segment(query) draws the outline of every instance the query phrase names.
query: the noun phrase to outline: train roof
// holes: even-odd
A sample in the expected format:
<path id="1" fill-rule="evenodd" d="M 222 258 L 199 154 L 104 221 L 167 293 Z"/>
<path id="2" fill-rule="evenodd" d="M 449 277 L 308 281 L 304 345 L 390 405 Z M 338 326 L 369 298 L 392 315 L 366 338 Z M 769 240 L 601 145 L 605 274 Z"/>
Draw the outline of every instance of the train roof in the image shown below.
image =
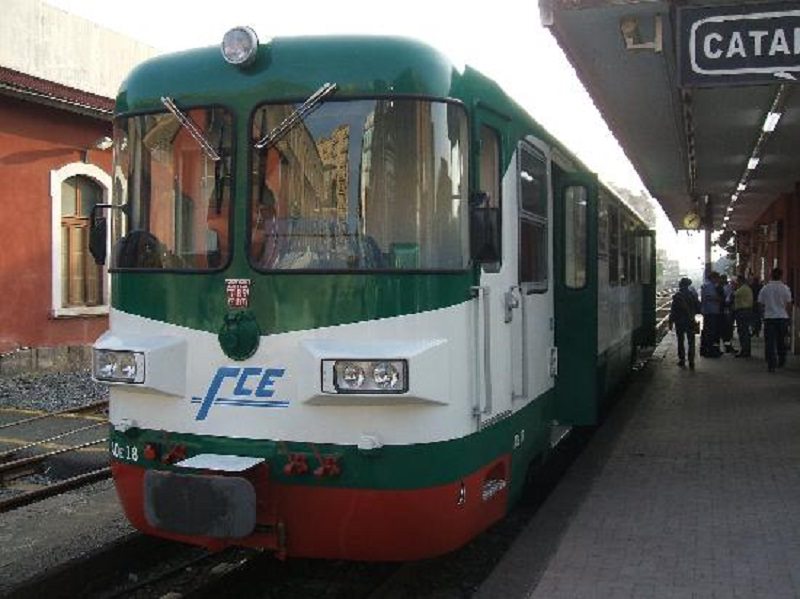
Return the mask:
<path id="1" fill-rule="evenodd" d="M 266 96 L 272 101 L 296 101 L 307 97 L 327 81 L 338 83 L 337 98 L 385 95 L 402 95 L 460 100 L 468 104 L 478 100 L 500 108 L 510 119 L 522 122 L 552 143 L 556 141 L 490 79 L 471 67 L 460 69 L 442 53 L 427 44 L 409 38 L 368 36 L 313 36 L 307 37 L 276 38 L 260 45 L 256 61 L 244 69 L 225 63 L 218 46 L 197 49 L 164 55 L 148 60 L 134 69 L 123 83 L 117 96 L 116 113 L 142 112 L 163 109 L 160 96 L 173 95 L 189 106 L 209 103 L 244 104 L 261 102 Z"/>
<path id="2" fill-rule="evenodd" d="M 321 36 L 310 37 L 276 38 L 260 45 L 255 63 L 241 69 L 225 62 L 218 46 L 190 50 L 153 58 L 136 67 L 123 83 L 117 99 L 117 108 L 119 112 L 137 111 L 149 105 L 160 107 L 159 98 L 168 89 L 176 96 L 201 102 L 209 98 L 233 103 L 251 98 L 258 102 L 266 96 L 275 101 L 292 100 L 308 96 L 324 82 L 333 81 L 339 85 L 337 97 L 388 94 L 398 94 L 437 97 L 452 97 L 460 75 L 453 64 L 438 51 L 420 42 L 404 38 L 361 36 Z"/>

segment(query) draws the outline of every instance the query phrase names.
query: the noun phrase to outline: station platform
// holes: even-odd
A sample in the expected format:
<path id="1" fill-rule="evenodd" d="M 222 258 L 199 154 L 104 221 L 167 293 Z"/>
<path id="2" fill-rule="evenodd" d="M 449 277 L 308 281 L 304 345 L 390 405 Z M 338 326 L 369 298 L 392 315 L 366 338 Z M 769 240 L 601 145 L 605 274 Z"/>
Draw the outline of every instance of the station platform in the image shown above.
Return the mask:
<path id="1" fill-rule="evenodd" d="M 763 356 L 763 339 L 754 338 L 752 359 L 736 359 L 731 353 L 716 359 L 697 358 L 696 371 L 678 368 L 675 335 L 670 332 L 657 348 L 649 365 L 635 376 L 608 417 L 475 596 L 481 598 L 668 598 L 715 597 L 800 598 L 800 357 L 789 355 L 785 367 L 769 374 Z"/>

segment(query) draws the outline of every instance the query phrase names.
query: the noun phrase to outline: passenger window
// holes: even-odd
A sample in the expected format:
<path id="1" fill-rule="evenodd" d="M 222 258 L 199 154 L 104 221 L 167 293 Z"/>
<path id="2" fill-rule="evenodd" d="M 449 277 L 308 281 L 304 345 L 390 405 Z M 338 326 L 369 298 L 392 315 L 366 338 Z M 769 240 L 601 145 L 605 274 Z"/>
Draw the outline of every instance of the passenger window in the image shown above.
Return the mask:
<path id="1" fill-rule="evenodd" d="M 520 238 L 519 283 L 529 292 L 545 292 L 548 287 L 548 219 L 547 196 L 547 175 L 545 158 L 532 148 L 522 146 L 519 153 L 519 178 L 518 185 L 520 201 L 519 220 L 519 232 Z"/>
<path id="2" fill-rule="evenodd" d="M 608 205 L 608 246 L 609 284 L 614 285 L 619 284 L 619 216 L 618 207 L 613 205 Z"/>
<path id="3" fill-rule="evenodd" d="M 583 288 L 586 284 L 587 242 L 587 216 L 588 194 L 586 187 L 582 186 L 571 186 L 566 188 L 564 196 L 565 216 L 565 285 L 570 288 Z"/>
<path id="4" fill-rule="evenodd" d="M 483 125 L 480 132 L 480 159 L 479 182 L 479 189 L 488 195 L 489 202 L 489 206 L 494 207 L 499 207 L 500 203 L 500 150 L 499 135 L 495 130 Z"/>
<path id="5" fill-rule="evenodd" d="M 500 213 L 502 187 L 501 140 L 499 132 L 483 124 L 480 128 L 478 176 L 478 194 L 472 198 L 470 213 L 471 241 L 471 253 L 481 264 L 484 272 L 499 272 L 502 264 L 502 219 Z"/>
<path id="6" fill-rule="evenodd" d="M 603 258 L 608 258 L 609 228 L 609 211 L 607 199 L 600 194 L 598 204 L 598 232 L 597 236 L 598 250 L 598 257 Z"/>
<path id="7" fill-rule="evenodd" d="M 649 236 L 640 237 L 641 241 L 641 282 L 644 284 L 651 284 L 651 262 L 652 258 L 651 253 L 651 244 Z"/>
<path id="8" fill-rule="evenodd" d="M 622 270 L 620 280 L 621 284 L 626 285 L 630 282 L 630 257 L 629 253 L 630 245 L 630 238 L 631 232 L 628 225 L 629 221 L 624 217 L 620 219 L 621 236 L 620 251 L 621 270 Z"/>

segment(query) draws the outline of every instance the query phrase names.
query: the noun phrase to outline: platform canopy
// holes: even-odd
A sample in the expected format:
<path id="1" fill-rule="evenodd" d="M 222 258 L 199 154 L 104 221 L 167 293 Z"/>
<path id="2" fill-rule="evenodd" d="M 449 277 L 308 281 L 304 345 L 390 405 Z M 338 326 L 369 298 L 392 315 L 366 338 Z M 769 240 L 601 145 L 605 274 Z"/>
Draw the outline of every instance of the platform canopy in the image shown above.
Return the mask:
<path id="1" fill-rule="evenodd" d="M 800 79 L 800 1 L 764 2 L 637 0 L 540 0 L 541 19 L 557 40 L 651 194 L 658 200 L 676 228 L 691 228 L 694 212 L 701 217 L 704 228 L 742 230 L 750 229 L 760 214 L 781 194 L 793 192 L 800 177 L 800 94 L 794 89 Z M 770 113 L 781 114 L 773 131 L 764 123 Z"/>

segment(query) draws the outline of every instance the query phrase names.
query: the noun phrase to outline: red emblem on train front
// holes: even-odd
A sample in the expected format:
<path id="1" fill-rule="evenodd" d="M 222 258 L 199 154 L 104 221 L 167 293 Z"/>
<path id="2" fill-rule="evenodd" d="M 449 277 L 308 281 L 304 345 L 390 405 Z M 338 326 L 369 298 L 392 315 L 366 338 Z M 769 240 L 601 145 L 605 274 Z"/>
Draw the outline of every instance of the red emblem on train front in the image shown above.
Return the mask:
<path id="1" fill-rule="evenodd" d="M 234 308 L 245 308 L 249 306 L 249 300 L 251 281 L 250 279 L 226 279 L 227 306 Z"/>

